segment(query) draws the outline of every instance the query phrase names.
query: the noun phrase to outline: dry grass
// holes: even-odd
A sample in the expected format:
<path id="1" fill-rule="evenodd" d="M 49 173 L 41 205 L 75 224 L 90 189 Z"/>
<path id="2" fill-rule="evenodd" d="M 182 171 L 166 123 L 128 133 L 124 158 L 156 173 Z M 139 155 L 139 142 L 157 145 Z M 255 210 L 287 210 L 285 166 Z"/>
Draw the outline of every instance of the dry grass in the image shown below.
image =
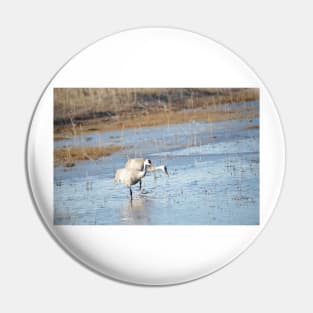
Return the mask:
<path id="1" fill-rule="evenodd" d="M 54 88 L 54 119 L 55 125 L 70 123 L 70 118 L 78 121 L 100 117 L 105 117 L 109 119 L 113 117 L 117 117 L 122 113 L 133 113 L 137 111 L 157 111 L 165 109 L 177 111 L 186 108 L 191 109 L 215 104 L 241 102 L 259 99 L 259 90 L 254 88 Z"/>
<path id="2" fill-rule="evenodd" d="M 60 140 L 75 136 L 79 136 L 90 133 L 146 127 L 174 124 L 195 121 L 206 121 L 210 122 L 234 119 L 251 119 L 259 115 L 258 106 L 236 108 L 231 104 L 250 101 L 259 99 L 259 90 L 251 88 L 158 88 L 138 88 L 134 89 L 118 88 L 55 88 L 54 93 L 54 140 Z M 121 146 L 112 145 L 104 147 L 74 147 L 58 148 L 54 150 L 54 165 L 74 166 L 77 161 L 84 160 L 94 160 L 122 150 Z M 220 104 L 230 104 L 220 108 Z"/>
<path id="3" fill-rule="evenodd" d="M 112 145 L 104 147 L 99 146 L 81 147 L 70 147 L 58 148 L 54 149 L 54 165 L 62 165 L 66 167 L 70 167 L 74 166 L 77 161 L 86 160 L 95 160 L 101 157 L 108 156 L 123 149 L 121 146 Z"/>
<path id="4" fill-rule="evenodd" d="M 250 129 L 259 129 L 259 125 L 249 125 L 251 126 L 247 126 L 245 129 L 249 130 Z"/>
<path id="5" fill-rule="evenodd" d="M 210 122 L 235 119 L 251 119 L 257 117 L 259 113 L 256 108 L 249 108 L 245 110 L 217 111 L 208 112 L 204 110 L 196 110 L 189 112 L 178 111 L 178 112 L 171 111 L 166 113 L 162 112 L 149 113 L 148 115 L 128 116 L 121 120 L 112 120 L 104 122 L 102 119 L 93 119 L 79 125 L 79 127 L 74 132 L 72 127 L 65 126 L 58 128 L 54 135 L 54 140 L 60 140 L 65 139 L 74 135 L 81 135 L 89 133 L 122 130 L 128 128 L 136 128 L 156 126 L 164 125 L 175 124 L 193 121 L 206 121 Z"/>
<path id="6" fill-rule="evenodd" d="M 54 91 L 54 130 L 55 140 L 59 140 L 74 135 L 102 131 L 116 130 L 126 128 L 161 125 L 164 124 L 184 122 L 191 119 L 198 120 L 213 120 L 217 117 L 217 120 L 233 118 L 231 112 L 197 112 L 199 108 L 205 109 L 219 104 L 244 102 L 259 99 L 259 90 L 250 88 L 149 88 L 57 88 Z M 181 111 L 185 109 L 195 111 L 187 114 Z"/>

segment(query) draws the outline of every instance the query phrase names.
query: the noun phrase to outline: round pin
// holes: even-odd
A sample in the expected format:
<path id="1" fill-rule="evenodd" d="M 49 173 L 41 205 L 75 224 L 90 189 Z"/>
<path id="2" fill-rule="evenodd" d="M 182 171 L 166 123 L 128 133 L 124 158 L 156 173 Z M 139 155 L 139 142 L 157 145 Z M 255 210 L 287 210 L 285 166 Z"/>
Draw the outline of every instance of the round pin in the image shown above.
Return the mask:
<path id="1" fill-rule="evenodd" d="M 161 285 L 182 283 L 207 275 L 223 267 L 239 255 L 251 244 L 267 223 L 277 202 L 283 179 L 285 163 L 285 149 L 282 129 L 278 113 L 268 92 L 256 74 L 234 53 L 216 42 L 200 35 L 183 30 L 166 28 L 143 28 L 121 32 L 98 41 L 71 58 L 58 72 L 47 86 L 38 103 L 29 128 L 27 151 L 27 167 L 29 183 L 34 202 L 46 227 L 59 244 L 74 258 L 96 272 L 117 280 L 136 284 Z"/>

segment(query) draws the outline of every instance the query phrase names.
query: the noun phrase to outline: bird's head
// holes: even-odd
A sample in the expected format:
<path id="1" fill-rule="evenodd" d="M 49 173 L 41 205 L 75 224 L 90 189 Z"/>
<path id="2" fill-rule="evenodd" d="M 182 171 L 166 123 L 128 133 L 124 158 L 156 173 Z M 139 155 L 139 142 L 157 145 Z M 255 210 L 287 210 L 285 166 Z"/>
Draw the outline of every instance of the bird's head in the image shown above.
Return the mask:
<path id="1" fill-rule="evenodd" d="M 144 166 L 148 167 L 152 166 L 152 163 L 150 159 L 146 159 L 144 162 Z"/>
<path id="2" fill-rule="evenodd" d="M 169 176 L 167 168 L 167 166 L 163 165 L 162 167 L 162 171 L 168 176 Z"/>

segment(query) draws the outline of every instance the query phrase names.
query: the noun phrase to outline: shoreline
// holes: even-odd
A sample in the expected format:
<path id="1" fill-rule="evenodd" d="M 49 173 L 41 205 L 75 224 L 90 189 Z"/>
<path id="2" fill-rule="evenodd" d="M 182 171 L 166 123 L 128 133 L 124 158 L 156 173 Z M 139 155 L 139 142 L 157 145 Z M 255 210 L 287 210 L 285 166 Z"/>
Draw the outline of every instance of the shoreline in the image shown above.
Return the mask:
<path id="1" fill-rule="evenodd" d="M 204 110 L 195 110 L 187 112 L 171 112 L 171 114 L 165 115 L 159 112 L 150 114 L 146 116 L 138 122 L 131 118 L 125 119 L 123 122 L 122 127 L 119 121 L 112 121 L 103 125 L 96 121 L 92 120 L 90 124 L 83 125 L 88 129 L 85 129 L 80 125 L 79 129 L 69 130 L 70 131 L 75 131 L 75 136 L 83 136 L 92 133 L 111 131 L 125 129 L 149 127 L 154 127 L 164 125 L 171 125 L 195 121 L 199 121 L 216 122 L 230 120 L 249 120 L 259 116 L 259 111 L 258 107 L 249 107 L 243 110 L 241 109 L 233 110 L 228 112 L 222 111 L 218 111 L 208 112 Z M 54 165 L 57 166 L 61 165 L 68 168 L 74 166 L 78 162 L 86 160 L 95 160 L 100 158 L 109 156 L 116 152 L 122 151 L 124 147 L 114 144 L 106 146 L 72 146 L 56 148 L 54 150 Z M 259 125 L 253 125 L 245 127 L 246 130 L 259 128 Z M 60 138 L 60 140 L 73 137 L 73 132 L 70 137 Z"/>
<path id="2" fill-rule="evenodd" d="M 237 119 L 251 119 L 259 116 L 259 111 L 258 107 L 250 107 L 243 109 L 233 109 L 228 111 L 222 110 L 212 111 L 208 111 L 203 108 L 196 108 L 190 111 L 176 111 L 150 112 L 146 115 L 145 112 L 137 112 L 137 114 L 127 114 L 116 119 L 111 119 L 95 118 L 62 126 L 55 127 L 54 134 L 54 141 L 65 140 L 74 136 L 83 135 L 101 132 L 120 130 L 133 128 L 154 127 L 163 125 L 176 124 L 194 121 L 201 121 L 214 122 Z"/>
<path id="3" fill-rule="evenodd" d="M 96 146 L 86 147 L 82 146 L 76 147 L 65 147 L 54 149 L 54 166 L 62 165 L 68 168 L 75 166 L 76 162 L 87 160 L 95 160 L 101 157 L 109 156 L 114 153 L 123 150 L 123 147 L 118 145 L 111 145 L 107 146 Z"/>

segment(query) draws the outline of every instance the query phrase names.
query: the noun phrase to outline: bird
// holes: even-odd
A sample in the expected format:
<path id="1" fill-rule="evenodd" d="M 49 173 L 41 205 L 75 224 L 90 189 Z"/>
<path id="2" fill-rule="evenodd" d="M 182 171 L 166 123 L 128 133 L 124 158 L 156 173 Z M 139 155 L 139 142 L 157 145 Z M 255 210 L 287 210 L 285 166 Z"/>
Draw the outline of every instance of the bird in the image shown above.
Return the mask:
<path id="1" fill-rule="evenodd" d="M 151 166 L 151 160 L 144 160 L 143 165 L 143 170 L 139 170 L 130 168 L 127 168 L 117 169 L 115 176 L 115 181 L 119 183 L 121 183 L 129 187 L 131 200 L 132 200 L 132 191 L 131 186 L 137 184 L 146 175 L 147 169 L 147 168 Z"/>
<path id="2" fill-rule="evenodd" d="M 125 168 L 130 169 L 134 169 L 142 171 L 144 166 L 144 161 L 146 161 L 142 158 L 133 158 L 135 159 L 130 159 L 126 162 L 125 167 Z M 160 170 L 164 172 L 168 177 L 169 175 L 167 169 L 168 168 L 164 165 L 156 166 L 158 167 L 153 166 L 151 160 L 146 160 L 149 161 L 150 161 L 150 165 L 147 169 L 147 171 L 152 172 L 154 172 Z M 140 191 L 142 183 L 140 179 L 140 181 Z"/>

